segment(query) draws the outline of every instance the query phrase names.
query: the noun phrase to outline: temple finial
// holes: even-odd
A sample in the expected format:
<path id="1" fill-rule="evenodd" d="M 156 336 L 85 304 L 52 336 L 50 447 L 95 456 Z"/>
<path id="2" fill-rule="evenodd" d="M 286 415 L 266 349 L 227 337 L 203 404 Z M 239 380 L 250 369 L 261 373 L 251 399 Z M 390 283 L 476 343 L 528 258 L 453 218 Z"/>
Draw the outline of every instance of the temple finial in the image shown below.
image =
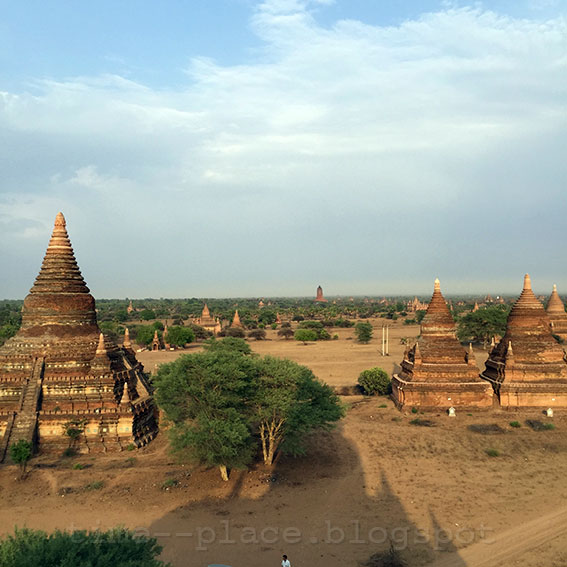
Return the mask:
<path id="1" fill-rule="evenodd" d="M 556 292 L 557 292 L 557 285 L 555 284 L 553 284 L 553 291 Z"/>
<path id="2" fill-rule="evenodd" d="M 434 291 L 440 291 L 440 281 L 437 277 L 434 282 Z"/>
<path id="3" fill-rule="evenodd" d="M 530 289 L 531 291 L 531 279 L 529 275 L 530 274 L 525 274 L 524 279 L 524 290 Z"/>
<path id="4" fill-rule="evenodd" d="M 124 333 L 123 347 L 126 348 L 131 348 L 131 342 L 129 334 L 129 330 L 126 326 Z"/>
<path id="5" fill-rule="evenodd" d="M 101 332 L 99 336 L 98 347 L 97 345 L 96 353 L 97 355 L 106 354 L 106 350 L 104 342 L 104 336 L 102 332 Z"/>
<path id="6" fill-rule="evenodd" d="M 61 226 L 65 227 L 66 225 L 66 221 L 64 216 L 62 212 L 59 212 L 56 216 L 54 226 Z"/>

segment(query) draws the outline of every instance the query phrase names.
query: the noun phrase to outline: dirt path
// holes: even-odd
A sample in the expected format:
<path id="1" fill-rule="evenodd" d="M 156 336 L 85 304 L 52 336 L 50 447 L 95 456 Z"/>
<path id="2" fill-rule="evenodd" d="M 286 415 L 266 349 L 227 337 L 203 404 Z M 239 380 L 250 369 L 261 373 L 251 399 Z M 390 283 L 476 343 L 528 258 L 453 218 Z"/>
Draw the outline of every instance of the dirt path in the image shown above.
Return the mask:
<path id="1" fill-rule="evenodd" d="M 456 553 L 452 553 L 435 562 L 431 567 L 451 567 L 457 564 L 461 565 L 463 561 L 470 567 L 495 567 L 505 561 L 502 565 L 509 565 L 511 561 L 535 548 L 545 545 L 557 538 L 567 535 L 567 505 L 546 515 L 505 531 L 491 538 L 490 536 L 485 540 L 472 545 Z"/>

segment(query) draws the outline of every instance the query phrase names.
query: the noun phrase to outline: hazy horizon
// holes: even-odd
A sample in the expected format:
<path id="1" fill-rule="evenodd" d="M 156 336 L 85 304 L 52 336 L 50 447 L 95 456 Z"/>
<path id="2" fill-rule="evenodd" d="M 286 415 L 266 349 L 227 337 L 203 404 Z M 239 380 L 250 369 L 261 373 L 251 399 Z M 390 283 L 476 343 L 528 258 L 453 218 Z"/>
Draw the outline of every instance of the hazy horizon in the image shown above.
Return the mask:
<path id="1" fill-rule="evenodd" d="M 139 9 L 134 3 L 103 0 L 94 5 L 12 3 L 4 8 L 0 58 L 0 250 L 3 274 L 0 297 L 24 298 L 37 276 L 57 211 L 63 211 L 79 265 L 94 297 L 309 297 L 321 283 L 326 295 L 429 295 L 438 276 L 445 296 L 468 294 L 519 295 L 527 271 L 537 291 L 548 296 L 554 283 L 567 294 L 565 182 L 567 178 L 567 64 L 565 46 L 567 4 L 566 0 L 411 1 L 389 5 L 359 0 L 199 0 L 186 4 L 167 1 Z"/>

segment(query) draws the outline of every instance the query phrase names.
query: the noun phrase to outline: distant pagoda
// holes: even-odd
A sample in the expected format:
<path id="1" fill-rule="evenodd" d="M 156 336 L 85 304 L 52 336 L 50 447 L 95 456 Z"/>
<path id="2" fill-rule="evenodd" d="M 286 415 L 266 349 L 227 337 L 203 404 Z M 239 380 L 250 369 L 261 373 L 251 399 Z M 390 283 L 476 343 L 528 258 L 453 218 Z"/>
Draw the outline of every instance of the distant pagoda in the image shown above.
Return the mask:
<path id="1" fill-rule="evenodd" d="M 508 408 L 523 407 L 567 407 L 567 365 L 564 348 L 553 338 L 549 317 L 542 305 L 532 291 L 530 276 L 526 273 L 522 292 L 509 313 L 505 335 L 492 349 L 481 377 L 491 383 L 502 407 Z"/>
<path id="2" fill-rule="evenodd" d="M 152 397 L 152 389 L 132 349 L 127 331 L 121 348 L 100 332 L 96 318 L 95 303 L 77 265 L 67 231 L 63 213 L 56 215 L 54 228 L 41 269 L 29 294 L 24 300 L 21 329 L 0 348 L 0 460 L 4 459 L 8 446 L 23 438 L 44 451 L 67 449 L 70 439 L 64 432 L 71 422 L 79 423 L 84 431 L 77 440 L 78 450 L 86 452 L 121 450 L 133 443 L 138 446 L 146 445 L 158 433 L 157 410 Z"/>
<path id="3" fill-rule="evenodd" d="M 421 336 L 413 347 L 406 350 L 401 366 L 401 372 L 392 377 L 392 397 L 399 408 L 406 406 L 430 409 L 455 407 L 466 408 L 486 408 L 492 406 L 492 392 L 490 387 L 479 378 L 479 370 L 471 347 L 467 350 L 461 345 L 456 337 L 455 323 L 440 289 L 440 282 L 436 278 L 433 295 L 421 324 Z"/>
<path id="4" fill-rule="evenodd" d="M 324 298 L 322 286 L 321 288 L 320 284 L 317 288 L 315 302 L 326 303 L 327 303 L 328 300 Z"/>
<path id="5" fill-rule="evenodd" d="M 195 323 L 211 333 L 216 336 L 221 332 L 221 324 L 219 319 L 211 316 L 210 311 L 207 304 L 205 303 L 202 311 L 201 316 L 194 321 Z"/>
<path id="6" fill-rule="evenodd" d="M 233 320 L 230 326 L 232 328 L 242 328 L 243 326 L 241 322 L 238 310 L 235 310 Z"/>
<path id="7" fill-rule="evenodd" d="M 553 289 L 547 305 L 546 311 L 550 321 L 552 332 L 553 334 L 558 336 L 563 340 L 567 340 L 567 314 L 565 311 L 565 307 L 557 291 L 557 286 L 553 284 Z"/>

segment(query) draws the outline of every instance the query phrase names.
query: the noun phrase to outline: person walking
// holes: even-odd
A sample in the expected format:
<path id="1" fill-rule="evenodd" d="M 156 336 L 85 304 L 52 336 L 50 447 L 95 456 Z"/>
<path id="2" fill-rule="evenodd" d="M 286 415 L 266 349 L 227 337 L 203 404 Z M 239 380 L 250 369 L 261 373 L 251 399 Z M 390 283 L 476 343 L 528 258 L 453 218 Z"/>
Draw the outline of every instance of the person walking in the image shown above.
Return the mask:
<path id="1" fill-rule="evenodd" d="M 282 567 L 291 567 L 290 561 L 288 560 L 287 555 L 284 554 L 281 563 Z"/>

